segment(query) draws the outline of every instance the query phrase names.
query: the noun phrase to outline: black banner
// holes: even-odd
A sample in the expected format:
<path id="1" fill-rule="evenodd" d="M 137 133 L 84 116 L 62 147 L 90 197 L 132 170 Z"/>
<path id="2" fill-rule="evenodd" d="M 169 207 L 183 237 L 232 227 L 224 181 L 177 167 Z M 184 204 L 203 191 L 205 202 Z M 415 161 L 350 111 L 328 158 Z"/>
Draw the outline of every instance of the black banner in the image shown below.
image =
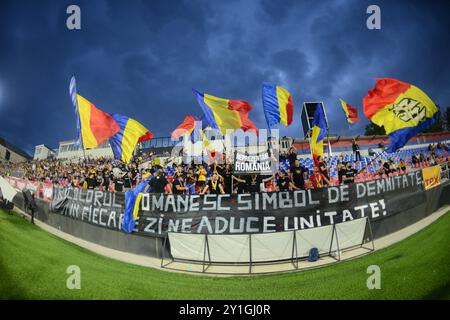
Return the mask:
<path id="1" fill-rule="evenodd" d="M 139 235 L 158 236 L 164 235 L 168 231 L 194 233 L 219 233 L 217 234 L 276 232 L 317 227 L 351 220 L 367 216 L 374 220 L 397 214 L 405 210 L 418 206 L 425 201 L 421 171 L 416 171 L 408 174 L 362 183 L 351 184 L 314 190 L 302 190 L 290 192 L 245 194 L 231 195 L 227 194 L 219 195 L 181 195 L 143 194 L 141 206 L 135 230 Z M 59 188 L 55 186 L 51 209 L 64 215 L 103 227 L 120 230 L 122 217 L 124 210 L 124 194 L 101 191 Z"/>
<path id="2" fill-rule="evenodd" d="M 89 190 L 74 188 L 69 188 L 54 186 L 52 201 L 50 205 L 50 211 L 59 213 L 66 216 L 85 222 L 112 229 L 116 229 L 120 230 L 124 211 L 124 205 L 125 201 L 124 193 L 114 193 L 107 191 Z"/>

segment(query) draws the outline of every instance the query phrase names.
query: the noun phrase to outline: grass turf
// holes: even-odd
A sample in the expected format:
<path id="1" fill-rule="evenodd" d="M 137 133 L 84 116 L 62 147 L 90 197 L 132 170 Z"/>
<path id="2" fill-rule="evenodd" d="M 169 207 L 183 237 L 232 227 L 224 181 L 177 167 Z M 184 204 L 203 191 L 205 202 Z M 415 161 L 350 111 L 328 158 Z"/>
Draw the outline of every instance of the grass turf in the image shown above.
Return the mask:
<path id="1" fill-rule="evenodd" d="M 448 213 L 420 232 L 399 243 L 364 257 L 318 269 L 293 273 L 245 277 L 214 277 L 179 274 L 129 264 L 103 257 L 58 238 L 29 223 L 21 217 L 0 211 L 0 299 L 450 299 L 450 217 Z M 66 288 L 66 281 L 69 276 L 65 271 L 69 265 L 78 265 L 81 270 L 81 290 L 70 290 Z M 378 265 L 381 269 L 381 290 L 368 290 L 365 284 L 369 275 L 366 271 L 369 265 Z"/>

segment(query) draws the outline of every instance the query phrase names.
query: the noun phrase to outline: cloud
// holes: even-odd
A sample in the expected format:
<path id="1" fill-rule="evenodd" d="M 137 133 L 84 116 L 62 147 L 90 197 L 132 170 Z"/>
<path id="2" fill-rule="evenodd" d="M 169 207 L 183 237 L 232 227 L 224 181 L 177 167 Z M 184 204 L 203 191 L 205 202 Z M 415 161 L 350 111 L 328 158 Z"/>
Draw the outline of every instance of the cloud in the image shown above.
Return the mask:
<path id="1" fill-rule="evenodd" d="M 55 147 L 58 142 L 75 136 L 74 114 L 68 94 L 69 76 L 76 74 L 79 92 L 103 110 L 129 115 L 142 122 L 157 136 L 167 136 L 187 114 L 200 115 L 200 110 L 191 92 L 192 88 L 225 98 L 248 100 L 254 107 L 249 115 L 259 127 L 265 127 L 261 98 L 261 82 L 268 81 L 283 85 L 292 92 L 296 109 L 293 124 L 290 128 L 280 127 L 281 135 L 300 136 L 300 111 L 303 101 L 324 101 L 332 133 L 348 135 L 360 133 L 367 120 L 350 132 L 339 105 L 339 97 L 360 109 L 362 98 L 373 85 L 375 77 L 395 77 L 421 87 L 439 104 L 448 106 L 450 95 L 448 85 L 450 78 L 450 46 L 448 39 L 449 21 L 446 16 L 447 2 L 439 3 L 379 1 L 382 17 L 382 30 L 367 30 L 366 25 L 368 1 L 226 1 L 135 1 L 128 3 L 113 0 L 79 1 L 82 14 L 82 31 L 69 31 L 65 26 L 67 1 L 48 1 L 40 3 L 18 0 L 0 3 L 0 40 L 3 45 L 0 51 L 0 76 L 4 87 L 8 88 L 8 96 L 0 100 L 0 135 L 21 146 L 44 143 Z"/>

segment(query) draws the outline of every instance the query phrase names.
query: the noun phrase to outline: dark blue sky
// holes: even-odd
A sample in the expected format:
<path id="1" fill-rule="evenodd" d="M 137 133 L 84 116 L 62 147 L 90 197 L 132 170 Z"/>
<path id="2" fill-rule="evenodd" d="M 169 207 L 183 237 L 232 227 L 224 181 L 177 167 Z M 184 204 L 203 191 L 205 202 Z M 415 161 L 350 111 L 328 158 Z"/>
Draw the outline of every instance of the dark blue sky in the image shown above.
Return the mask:
<path id="1" fill-rule="evenodd" d="M 195 100 L 191 88 L 225 98 L 248 100 L 254 107 L 249 116 L 261 128 L 266 127 L 261 102 L 261 85 L 265 80 L 284 86 L 292 93 L 295 107 L 294 122 L 289 128 L 280 127 L 280 135 L 301 136 L 300 108 L 303 101 L 325 101 L 332 133 L 350 135 L 361 133 L 367 122 L 361 111 L 362 98 L 373 86 L 375 77 L 392 77 L 417 85 L 442 107 L 450 106 L 450 33 L 449 5 L 443 1 L 368 1 L 354 0 L 330 1 L 276 0 L 214 1 L 125 1 L 101 0 L 79 1 L 44 0 L 38 1 L 0 0 L 0 136 L 32 153 L 35 145 L 43 143 L 56 147 L 58 142 L 75 137 L 75 119 L 68 92 L 70 76 L 75 73 L 79 92 L 104 111 L 121 113 L 137 119 L 157 136 L 168 136 L 187 114 L 200 115 L 200 109 Z M 351 129 L 347 126 L 338 99 L 342 98 L 359 109 L 362 123 Z M 66 27 L 66 7 L 74 3 L 81 7 L 81 31 L 69 31 Z M 381 30 L 368 30 L 366 26 L 366 9 L 372 3 L 381 7 Z"/>

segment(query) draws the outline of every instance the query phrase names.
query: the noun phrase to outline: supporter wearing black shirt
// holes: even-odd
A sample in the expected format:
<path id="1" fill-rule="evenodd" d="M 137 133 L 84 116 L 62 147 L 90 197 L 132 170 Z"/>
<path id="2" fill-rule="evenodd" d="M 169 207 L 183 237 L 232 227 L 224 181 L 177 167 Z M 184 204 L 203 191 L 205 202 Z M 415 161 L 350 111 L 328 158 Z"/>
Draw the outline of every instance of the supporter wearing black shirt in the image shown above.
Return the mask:
<path id="1" fill-rule="evenodd" d="M 291 180 L 295 188 L 304 190 L 305 188 L 305 181 L 307 173 L 307 170 L 302 166 L 300 164 L 299 160 L 295 160 L 295 165 L 291 170 Z"/>
<path id="2" fill-rule="evenodd" d="M 97 186 L 97 180 L 93 174 L 91 174 L 85 179 L 85 183 L 86 189 L 94 190 Z"/>
<path id="3" fill-rule="evenodd" d="M 246 181 L 240 176 L 232 176 L 232 180 L 233 178 L 235 182 L 234 184 L 234 188 L 236 189 L 236 191 L 238 194 L 245 193 L 245 185 Z"/>
<path id="4" fill-rule="evenodd" d="M 246 192 L 251 193 L 261 192 L 260 191 L 260 185 L 262 181 L 262 179 L 260 175 L 256 174 L 250 174 L 252 175 L 248 175 L 245 180 L 246 185 L 245 188 Z"/>
<path id="5" fill-rule="evenodd" d="M 123 192 L 124 190 L 124 182 L 123 178 L 121 174 L 119 174 L 117 178 L 114 179 L 113 184 L 113 191 L 116 192 Z"/>
<path id="6" fill-rule="evenodd" d="M 289 187 L 291 183 L 290 179 L 286 176 L 284 171 L 281 171 L 276 183 L 276 187 L 277 191 L 289 191 Z"/>
<path id="7" fill-rule="evenodd" d="M 292 146 L 289 150 L 288 152 L 287 159 L 289 160 L 290 168 L 293 168 L 297 159 L 297 155 L 295 147 Z"/>
<path id="8" fill-rule="evenodd" d="M 224 188 L 226 193 L 231 194 L 232 192 L 231 188 L 232 182 L 233 169 L 232 168 L 230 164 L 226 165 L 226 168 L 223 173 L 222 176 L 224 180 Z"/>
<path id="9" fill-rule="evenodd" d="M 253 193 L 260 192 L 260 184 L 264 182 L 264 183 L 273 179 L 273 176 L 264 179 L 261 175 L 257 174 L 252 174 L 247 176 L 246 175 L 245 179 L 235 178 L 239 183 L 244 184 L 244 189 L 243 191 L 247 193 Z"/>
<path id="10" fill-rule="evenodd" d="M 124 188 L 128 190 L 129 189 L 131 188 L 131 183 L 130 172 L 126 172 L 124 175 L 123 179 L 124 181 Z"/>
<path id="11" fill-rule="evenodd" d="M 161 171 L 158 171 L 155 175 L 148 183 L 148 184 L 151 188 L 151 192 L 154 193 L 163 193 L 165 192 L 165 188 L 169 183 L 162 173 Z M 147 186 L 146 188 L 145 192 L 147 190 Z"/>
<path id="12" fill-rule="evenodd" d="M 108 169 L 104 169 L 102 173 L 102 185 L 105 190 L 108 190 L 111 182 L 114 178 L 112 174 Z"/>
<path id="13" fill-rule="evenodd" d="M 328 181 L 330 180 L 329 173 L 327 169 L 326 163 L 321 156 L 318 156 L 317 161 L 319 162 L 318 165 L 318 172 L 323 175 L 326 179 Z M 328 184 L 325 180 L 323 186 L 328 186 Z"/>
<path id="14" fill-rule="evenodd" d="M 195 180 L 195 175 L 193 169 L 189 169 L 186 175 L 186 183 L 189 184 L 195 184 L 196 178 Z"/>
<path id="15" fill-rule="evenodd" d="M 226 170 L 226 167 L 222 165 L 217 165 L 219 164 L 214 163 L 213 167 L 213 171 L 217 171 L 217 173 L 221 176 L 223 176 Z"/>
<path id="16" fill-rule="evenodd" d="M 391 172 L 389 161 L 388 163 L 387 161 L 383 163 L 383 173 L 387 175 L 389 175 L 392 171 Z"/>
<path id="17" fill-rule="evenodd" d="M 352 147 L 353 153 L 355 156 L 355 161 L 361 161 L 361 157 L 359 149 L 360 149 L 358 144 L 357 144 L 355 139 L 353 139 L 352 142 Z"/>
<path id="18" fill-rule="evenodd" d="M 354 178 L 358 172 L 357 170 L 353 169 L 350 162 L 348 162 L 343 175 L 343 180 L 344 184 L 349 184 L 354 182 Z"/>
<path id="19" fill-rule="evenodd" d="M 337 167 L 338 171 L 338 174 L 339 184 L 342 184 L 343 180 L 343 176 L 345 175 L 346 169 L 346 163 L 339 163 Z"/>
<path id="20" fill-rule="evenodd" d="M 172 186 L 173 194 L 184 194 L 184 193 L 188 188 L 186 186 L 182 175 L 178 175 L 176 179 L 173 181 Z"/>
<path id="21" fill-rule="evenodd" d="M 134 164 L 130 170 L 130 174 L 131 182 L 132 187 L 136 186 L 137 182 L 138 173 L 139 173 L 138 169 L 137 168 Z"/>
<path id="22" fill-rule="evenodd" d="M 220 182 L 220 178 L 218 174 L 216 173 L 215 173 L 208 182 L 204 189 L 203 188 L 202 194 L 206 193 L 208 190 L 210 194 L 225 194 L 222 183 Z"/>

